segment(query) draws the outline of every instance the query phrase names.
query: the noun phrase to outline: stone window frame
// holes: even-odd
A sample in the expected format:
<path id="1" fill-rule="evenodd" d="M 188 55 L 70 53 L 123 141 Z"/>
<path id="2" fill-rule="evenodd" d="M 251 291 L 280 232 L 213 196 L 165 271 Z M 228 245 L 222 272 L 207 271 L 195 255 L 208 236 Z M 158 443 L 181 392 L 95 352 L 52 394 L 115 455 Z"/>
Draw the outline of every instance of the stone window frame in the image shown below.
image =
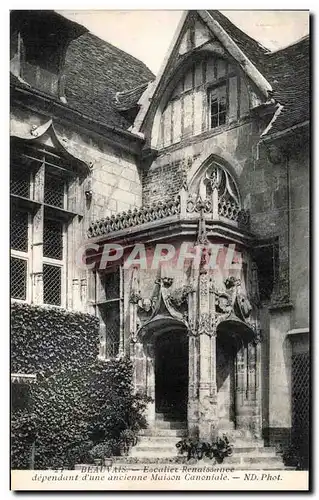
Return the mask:
<path id="1" fill-rule="evenodd" d="M 69 178 L 76 180 L 79 176 L 62 156 L 41 148 L 41 145 L 30 147 L 18 144 L 10 164 L 18 168 L 20 163 L 30 171 L 30 188 L 28 197 L 19 196 L 10 190 L 10 196 L 14 209 L 22 210 L 28 212 L 28 248 L 27 252 L 10 249 L 10 257 L 27 260 L 25 299 L 17 298 L 11 296 L 11 300 L 52 307 L 67 308 L 67 292 L 68 288 L 67 273 L 68 254 L 67 249 L 67 229 L 74 217 L 81 214 L 70 211 L 68 207 L 68 200 Z M 43 244 L 44 224 L 45 220 L 58 220 L 62 226 L 62 259 L 57 259 L 43 255 Z M 44 202 L 45 180 L 45 172 L 47 167 L 51 172 L 54 168 L 64 183 L 64 194 L 63 207 L 54 206 Z M 50 265 L 61 269 L 61 288 L 59 294 L 59 303 L 44 303 L 43 265 Z M 40 226 L 36 227 L 36 219 Z M 52 158 L 57 159 L 55 164 Z"/>

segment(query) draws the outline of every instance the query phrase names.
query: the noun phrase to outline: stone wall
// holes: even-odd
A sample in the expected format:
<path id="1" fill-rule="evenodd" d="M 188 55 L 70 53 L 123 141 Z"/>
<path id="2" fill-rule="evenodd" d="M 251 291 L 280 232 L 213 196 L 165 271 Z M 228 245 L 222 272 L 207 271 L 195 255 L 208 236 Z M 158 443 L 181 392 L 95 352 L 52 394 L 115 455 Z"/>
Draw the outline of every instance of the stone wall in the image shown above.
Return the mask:
<path id="1" fill-rule="evenodd" d="M 268 414 L 264 413 L 265 435 L 271 445 L 287 445 L 291 437 L 291 407 L 292 403 L 291 384 L 291 367 L 292 345 L 288 333 L 296 329 L 302 329 L 306 331 L 309 326 L 309 195 L 308 137 L 297 134 L 291 137 L 285 137 L 280 141 L 268 145 L 262 151 L 258 164 L 263 187 L 260 198 L 259 211 L 252 214 L 252 222 L 255 232 L 265 237 L 277 236 L 279 244 L 279 281 L 273 293 L 271 303 L 263 305 L 269 308 L 269 327 L 266 320 L 262 326 L 266 334 L 269 353 L 268 368 L 264 366 L 264 378 L 269 377 L 263 393 L 268 392 L 268 397 L 264 394 L 265 400 L 269 400 Z"/>
<path id="2" fill-rule="evenodd" d="M 291 247 L 290 254 L 291 299 L 294 306 L 291 328 L 307 328 L 309 325 L 309 228 L 310 224 L 309 215 L 309 154 L 307 141 L 305 141 L 303 149 L 296 152 L 289 160 L 290 186 L 290 201 L 291 205 L 290 216 L 290 243 Z"/>
<path id="3" fill-rule="evenodd" d="M 143 188 L 143 204 L 150 203 L 154 201 L 167 200 L 179 192 L 182 182 L 181 162 L 185 157 L 191 159 L 188 168 L 190 169 L 192 164 L 196 159 L 201 158 L 205 161 L 210 155 L 214 155 L 224 161 L 230 168 L 231 172 L 239 183 L 239 187 L 245 205 L 249 199 L 249 190 L 246 183 L 247 172 L 251 170 L 253 165 L 254 152 L 257 142 L 257 132 L 251 123 L 244 123 L 240 125 L 226 128 L 222 133 L 217 133 L 212 130 L 207 133 L 189 139 L 160 151 L 158 157 L 149 165 L 143 165 L 143 176 L 142 180 Z"/>

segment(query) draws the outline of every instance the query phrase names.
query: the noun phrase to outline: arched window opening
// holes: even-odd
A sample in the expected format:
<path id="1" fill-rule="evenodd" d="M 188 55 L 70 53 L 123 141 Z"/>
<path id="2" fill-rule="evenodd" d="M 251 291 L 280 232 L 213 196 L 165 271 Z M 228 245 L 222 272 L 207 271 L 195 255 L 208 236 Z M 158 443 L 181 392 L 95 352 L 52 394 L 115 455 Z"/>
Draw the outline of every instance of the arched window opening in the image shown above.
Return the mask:
<path id="1" fill-rule="evenodd" d="M 234 203 L 240 208 L 240 199 L 239 192 L 234 180 L 229 173 L 218 164 L 214 162 L 207 170 L 201 182 L 204 189 L 200 189 L 200 193 L 204 192 L 205 199 L 212 198 L 214 189 L 216 189 L 218 194 L 218 199 L 227 202 Z"/>

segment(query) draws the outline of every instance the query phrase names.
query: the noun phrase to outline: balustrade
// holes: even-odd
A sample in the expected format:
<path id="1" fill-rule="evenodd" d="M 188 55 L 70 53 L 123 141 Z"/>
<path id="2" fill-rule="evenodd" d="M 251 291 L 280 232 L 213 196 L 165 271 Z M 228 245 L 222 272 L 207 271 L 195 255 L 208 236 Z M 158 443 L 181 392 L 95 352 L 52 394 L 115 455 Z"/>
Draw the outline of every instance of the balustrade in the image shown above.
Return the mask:
<path id="1" fill-rule="evenodd" d="M 222 197 L 218 198 L 217 207 L 214 206 L 213 199 L 209 197 L 203 199 L 197 195 L 179 195 L 173 199 L 165 202 L 162 201 L 107 217 L 93 222 L 88 229 L 88 237 L 90 238 L 105 235 L 110 233 L 135 227 L 148 223 L 155 222 L 169 217 L 191 219 L 195 216 L 199 217 L 202 213 L 207 220 L 221 220 L 225 222 L 230 221 L 240 227 L 247 229 L 249 228 L 249 212 L 241 208 L 238 203 L 226 199 Z"/>

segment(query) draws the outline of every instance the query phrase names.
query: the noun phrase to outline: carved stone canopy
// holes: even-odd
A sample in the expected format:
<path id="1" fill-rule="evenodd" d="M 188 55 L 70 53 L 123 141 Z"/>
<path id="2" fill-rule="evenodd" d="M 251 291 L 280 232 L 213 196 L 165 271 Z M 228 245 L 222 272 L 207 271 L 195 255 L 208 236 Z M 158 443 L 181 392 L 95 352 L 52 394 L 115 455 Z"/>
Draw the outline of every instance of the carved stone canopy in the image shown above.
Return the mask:
<path id="1" fill-rule="evenodd" d="M 168 316 L 166 315 L 159 314 L 152 319 L 141 326 L 134 336 L 134 341 L 131 337 L 132 342 L 142 342 L 143 344 L 147 344 L 151 342 L 155 338 L 166 332 L 171 332 L 173 336 L 176 331 L 183 331 L 187 332 L 187 326 L 184 322 Z"/>
<path id="2" fill-rule="evenodd" d="M 158 277 L 155 281 L 153 293 L 150 298 L 143 298 L 140 292 L 135 289 L 131 291 L 130 302 L 135 305 L 137 312 L 137 330 L 131 334 L 132 341 L 136 342 L 138 337 L 144 336 L 145 329 L 150 329 L 151 325 L 158 327 L 162 322 L 166 323 L 172 321 L 177 322 L 179 326 L 187 327 L 188 305 L 188 294 L 192 291 L 192 287 L 186 285 L 172 290 L 173 277 Z"/>
<path id="3" fill-rule="evenodd" d="M 255 327 L 251 324 L 246 323 L 233 314 L 232 313 L 229 317 L 220 321 L 217 326 L 217 336 L 236 336 L 246 343 L 252 342 L 256 343 L 260 341 L 260 337 L 258 337 L 258 333 Z"/>

